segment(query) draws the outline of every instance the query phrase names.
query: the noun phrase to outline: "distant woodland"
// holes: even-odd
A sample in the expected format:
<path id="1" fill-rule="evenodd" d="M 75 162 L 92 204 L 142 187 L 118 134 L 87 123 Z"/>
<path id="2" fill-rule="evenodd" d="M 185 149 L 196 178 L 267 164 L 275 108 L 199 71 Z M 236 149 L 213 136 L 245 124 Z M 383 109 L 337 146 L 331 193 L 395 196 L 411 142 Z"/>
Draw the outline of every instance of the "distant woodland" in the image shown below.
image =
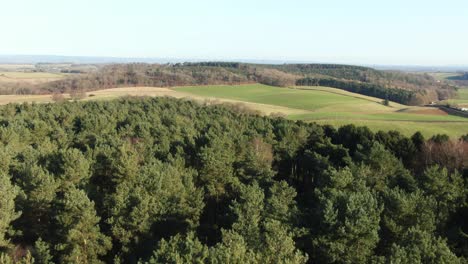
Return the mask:
<path id="1" fill-rule="evenodd" d="M 467 86 L 468 88 L 468 72 L 463 72 L 459 74 L 461 75 L 449 77 L 446 79 L 448 79 L 456 83 L 457 85 L 462 86 Z"/>
<path id="2" fill-rule="evenodd" d="M 205 62 L 203 63 L 153 64 L 117 64 L 102 66 L 98 70 L 80 74 L 72 74 L 64 79 L 40 85 L 20 84 L 0 85 L 0 93 L 4 94 L 11 93 L 23 94 L 28 93 L 60 93 L 74 91 L 88 91 L 100 89 L 127 86 L 150 86 L 163 87 L 197 85 L 234 84 L 257 83 L 283 87 L 299 85 L 319 85 L 332 87 L 410 105 L 419 105 L 454 97 L 457 88 L 446 83 L 437 81 L 428 74 L 414 74 L 392 71 L 379 71 L 371 68 L 355 66 L 326 64 L 296 64 L 274 65 L 252 64 L 221 62 Z"/>
<path id="3" fill-rule="evenodd" d="M 246 110 L 240 111 L 233 106 L 203 105 L 190 101 L 165 98 L 124 98 L 119 100 L 46 104 L 5 105 L 0 108 L 0 263 L 228 263 L 468 263 L 468 135 L 452 140 L 442 134 L 426 139 L 419 132 L 408 138 L 395 131 L 373 133 L 368 128 L 349 125 L 340 128 L 255 115 Z M 179 85 L 184 81 L 194 81 L 190 66 L 157 67 L 146 65 L 106 67 L 109 72 L 122 71 L 120 77 L 133 76 L 129 79 L 99 79 L 99 85 L 137 85 L 141 70 L 148 69 L 142 80 L 154 80 L 152 84 Z M 250 80 L 235 72 L 243 69 L 233 65 L 232 70 L 217 67 L 208 72 L 223 71 L 230 78 L 219 82 Z M 192 66 L 203 71 L 208 66 Z M 278 69 L 265 69 L 274 73 Z"/>

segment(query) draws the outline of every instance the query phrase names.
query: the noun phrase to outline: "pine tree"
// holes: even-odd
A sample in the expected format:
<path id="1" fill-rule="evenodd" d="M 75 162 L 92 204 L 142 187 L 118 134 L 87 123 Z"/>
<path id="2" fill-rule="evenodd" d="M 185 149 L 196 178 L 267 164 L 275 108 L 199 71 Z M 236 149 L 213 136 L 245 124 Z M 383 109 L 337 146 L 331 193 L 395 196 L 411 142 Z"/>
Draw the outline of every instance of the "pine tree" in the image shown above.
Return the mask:
<path id="1" fill-rule="evenodd" d="M 317 256 L 318 260 L 329 263 L 363 263 L 368 262 L 379 240 L 378 230 L 379 231 L 380 214 L 382 209 L 378 202 L 376 195 L 365 186 L 361 179 L 356 179 L 349 169 L 337 172 L 332 172 L 329 177 L 329 181 L 328 186 L 321 190 L 317 190 L 318 207 L 314 217 L 318 217 L 319 223 L 317 230 L 318 233 L 313 237 L 313 243 Z"/>
<path id="2" fill-rule="evenodd" d="M 23 212 L 22 216 L 18 220 L 19 225 L 29 227 L 23 231 L 23 234 L 26 238 L 34 240 L 38 237 L 46 237 L 49 232 L 48 231 L 51 214 L 52 201 L 54 200 L 58 186 L 58 182 L 54 178 L 48 171 L 39 166 L 26 163 L 20 167 L 18 176 L 17 178 L 18 184 L 25 193 L 19 200 L 18 204 Z"/>
<path id="3" fill-rule="evenodd" d="M 171 238 L 169 241 L 163 240 L 159 243 L 157 251 L 155 250 L 152 257 L 147 264 L 173 264 L 196 263 L 205 263 L 209 256 L 209 252 L 208 248 L 200 242 L 192 232 L 185 236 L 177 235 Z"/>
<path id="4" fill-rule="evenodd" d="M 65 191 L 62 198 L 57 198 L 56 210 L 57 209 L 55 218 L 57 230 L 57 241 L 55 249 L 60 257 L 60 261 L 64 263 L 99 263 L 99 257 L 105 255 L 111 246 L 109 238 L 100 232 L 99 223 L 99 217 L 96 216 L 96 212 L 94 208 L 94 204 L 82 190 L 78 190 L 73 185 Z"/>
<path id="5" fill-rule="evenodd" d="M 436 219 L 434 209 L 436 202 L 432 197 L 426 197 L 420 189 L 415 192 L 409 193 L 397 188 L 388 191 L 384 193 L 382 199 L 384 203 L 384 210 L 382 213 L 382 228 L 381 237 L 385 238 L 380 245 L 386 249 L 394 243 L 402 240 L 409 230 L 416 227 L 422 231 L 430 233 L 434 232 L 436 228 Z"/>
<path id="6" fill-rule="evenodd" d="M 261 259 L 261 255 L 254 252 L 252 248 L 247 245 L 243 237 L 239 234 L 233 231 L 223 230 L 222 235 L 222 242 L 218 243 L 215 247 L 210 248 L 210 263 L 217 264 L 232 263 L 241 264 L 257 264 L 264 263 Z"/>
<path id="7" fill-rule="evenodd" d="M 34 247 L 33 255 L 36 264 L 53 264 L 53 258 L 51 254 L 50 247 L 51 246 L 40 238 L 35 242 Z"/>
<path id="8" fill-rule="evenodd" d="M 431 263 L 450 263 L 457 264 L 462 262 L 456 255 L 452 253 L 445 240 L 434 236 L 429 233 L 419 230 L 415 228 L 411 228 L 399 242 L 393 245 L 388 259 L 388 263 L 416 264 Z"/>
<path id="9" fill-rule="evenodd" d="M 78 149 L 68 149 L 60 152 L 61 163 L 61 173 L 62 185 L 66 185 L 73 184 L 78 187 L 83 186 L 87 184 L 90 176 L 90 163 Z"/>
<path id="10" fill-rule="evenodd" d="M 426 195 L 433 197 L 436 201 L 436 206 L 435 206 L 437 221 L 440 227 L 443 227 L 450 216 L 452 214 L 466 202 L 468 192 L 465 187 L 466 185 L 465 181 L 461 175 L 457 172 L 449 173 L 447 169 L 434 166 L 425 171 L 418 179 L 420 187 Z"/>
<path id="11" fill-rule="evenodd" d="M 239 200 L 234 201 L 231 208 L 237 218 L 232 227 L 232 231 L 239 233 L 244 239 L 249 247 L 253 249 L 258 249 L 261 245 L 261 240 L 260 233 L 264 210 L 264 195 L 263 191 L 256 182 L 252 185 L 245 185 L 241 187 L 241 192 Z"/>
<path id="12" fill-rule="evenodd" d="M 15 212 L 15 199 L 19 193 L 19 189 L 11 183 L 10 179 L 8 175 L 0 171 L 0 249 L 9 247 L 10 243 L 9 236 L 13 234 L 11 223 L 15 220 L 20 216 L 20 212 Z"/>
<path id="13" fill-rule="evenodd" d="M 183 233 L 194 228 L 197 224 L 203 205 L 201 192 L 194 187 L 193 180 L 193 172 L 182 167 L 157 161 L 153 161 L 141 168 L 138 180 L 128 180 L 119 184 L 115 193 L 112 197 L 112 203 L 111 216 L 107 221 L 111 228 L 113 238 L 122 246 L 123 258 L 135 256 L 152 249 L 159 239 L 173 235 L 179 232 Z"/>

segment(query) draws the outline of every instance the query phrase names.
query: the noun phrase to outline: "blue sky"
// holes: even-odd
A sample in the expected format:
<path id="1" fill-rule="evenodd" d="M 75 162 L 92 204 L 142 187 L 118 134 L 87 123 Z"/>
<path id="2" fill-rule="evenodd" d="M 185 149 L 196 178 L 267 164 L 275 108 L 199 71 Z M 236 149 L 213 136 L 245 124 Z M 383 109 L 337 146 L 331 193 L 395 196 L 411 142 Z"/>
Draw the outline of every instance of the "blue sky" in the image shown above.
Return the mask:
<path id="1" fill-rule="evenodd" d="M 184 58 L 210 60 L 237 60 L 241 59 L 309 61 L 371 64 L 454 65 L 468 65 L 468 0 L 425 1 L 415 0 L 389 0 L 385 1 L 371 0 L 307 0 L 197 0 L 134 0 L 130 1 L 116 0 L 83 0 L 77 1 L 55 0 L 4 0 L 0 7 L 0 22 L 1 28 L 0 55 L 29 54 L 130 57 Z"/>

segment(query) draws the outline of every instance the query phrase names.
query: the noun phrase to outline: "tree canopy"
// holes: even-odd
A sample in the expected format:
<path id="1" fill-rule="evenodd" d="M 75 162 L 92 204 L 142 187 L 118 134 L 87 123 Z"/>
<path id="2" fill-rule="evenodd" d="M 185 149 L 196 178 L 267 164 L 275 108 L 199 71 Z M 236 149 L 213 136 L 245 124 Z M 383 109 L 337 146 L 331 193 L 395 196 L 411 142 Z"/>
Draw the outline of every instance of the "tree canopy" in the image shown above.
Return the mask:
<path id="1" fill-rule="evenodd" d="M 448 263 L 465 263 L 468 259 L 468 245 L 467 162 L 466 141 L 439 136 L 426 140 L 419 132 L 409 138 L 395 131 L 374 133 L 367 128 L 350 125 L 336 128 L 275 117 L 265 117 L 221 105 L 205 105 L 190 101 L 167 98 L 125 98 L 111 101 L 70 102 L 50 104 L 12 104 L 0 107 L 0 263 Z M 243 65 L 232 64 L 227 66 L 237 69 Z"/>

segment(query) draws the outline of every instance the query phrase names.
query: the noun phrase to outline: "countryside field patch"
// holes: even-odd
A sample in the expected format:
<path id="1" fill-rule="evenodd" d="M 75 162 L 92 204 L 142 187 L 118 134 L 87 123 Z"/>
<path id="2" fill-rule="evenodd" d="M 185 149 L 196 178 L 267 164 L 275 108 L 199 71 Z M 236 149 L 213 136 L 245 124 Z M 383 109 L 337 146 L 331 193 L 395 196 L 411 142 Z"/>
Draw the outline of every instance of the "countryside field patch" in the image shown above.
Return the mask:
<path id="1" fill-rule="evenodd" d="M 174 90 L 195 95 L 228 99 L 234 99 L 242 101 L 274 105 L 307 111 L 299 114 L 288 114 L 288 119 L 314 121 L 338 126 L 351 123 L 368 126 L 375 130 L 387 130 L 394 129 L 410 135 L 419 130 L 428 137 L 438 133 L 446 133 L 453 137 L 458 137 L 468 132 L 468 119 L 461 117 L 444 115 L 432 108 L 424 107 L 411 107 L 391 102 L 389 106 L 384 106 L 379 99 L 351 93 L 328 87 L 300 87 L 301 89 L 280 88 L 262 85 L 246 85 L 242 86 L 213 86 L 179 87 Z"/>
<path id="2" fill-rule="evenodd" d="M 306 121 L 339 126 L 352 123 L 358 125 L 364 125 L 369 127 L 373 130 L 397 130 L 407 135 L 411 135 L 417 131 L 421 131 L 425 136 L 429 137 L 435 134 L 444 133 L 456 138 L 468 132 L 468 119 L 460 117 L 441 114 L 437 109 L 426 107 L 411 107 L 391 102 L 389 106 L 384 106 L 379 99 L 325 87 L 303 87 L 299 89 L 281 88 L 262 85 L 242 85 L 240 86 L 205 86 L 168 88 L 146 87 L 136 87 L 116 88 L 87 92 L 87 96 L 84 100 L 107 100 L 127 96 L 168 96 L 178 98 L 184 98 L 210 104 L 228 103 L 238 105 L 267 115 L 280 113 L 289 119 Z M 0 104 L 32 102 L 43 103 L 52 102 L 52 95 L 0 95 Z M 69 94 L 64 94 L 65 98 L 69 98 Z"/>
<path id="3" fill-rule="evenodd" d="M 468 88 L 463 88 L 458 90 L 458 94 L 457 98 L 443 101 L 443 103 L 447 103 L 451 105 L 462 107 L 468 107 Z"/>
<path id="4" fill-rule="evenodd" d="M 52 81 L 59 80 L 65 77 L 67 75 L 61 74 L 42 72 L 22 72 L 0 71 L 0 83 L 28 83 L 32 84 L 43 83 Z"/>

